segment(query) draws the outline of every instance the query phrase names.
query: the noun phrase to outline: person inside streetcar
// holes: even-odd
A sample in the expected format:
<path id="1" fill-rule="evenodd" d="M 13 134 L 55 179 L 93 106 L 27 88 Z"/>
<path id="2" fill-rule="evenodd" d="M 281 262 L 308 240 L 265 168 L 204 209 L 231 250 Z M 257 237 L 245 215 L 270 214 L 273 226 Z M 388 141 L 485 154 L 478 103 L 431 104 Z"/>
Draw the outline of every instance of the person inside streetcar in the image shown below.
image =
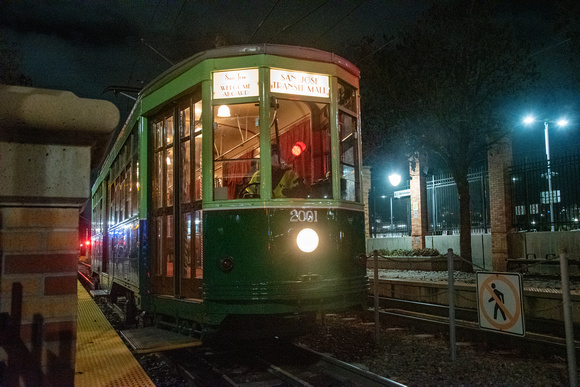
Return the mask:
<path id="1" fill-rule="evenodd" d="M 302 197 L 306 197 L 306 187 L 304 181 L 281 156 L 277 144 L 271 144 L 271 151 L 272 181 L 273 193 L 272 198 Z M 244 197 L 258 197 L 260 185 L 260 171 L 256 171 L 245 189 Z"/>

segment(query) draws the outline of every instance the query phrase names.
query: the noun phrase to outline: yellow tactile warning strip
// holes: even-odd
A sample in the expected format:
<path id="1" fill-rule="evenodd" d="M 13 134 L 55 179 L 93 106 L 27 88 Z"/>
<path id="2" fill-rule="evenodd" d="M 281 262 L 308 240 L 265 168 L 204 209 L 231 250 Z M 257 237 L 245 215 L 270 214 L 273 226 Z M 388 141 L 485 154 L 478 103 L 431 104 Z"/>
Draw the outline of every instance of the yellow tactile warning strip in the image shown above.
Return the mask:
<path id="1" fill-rule="evenodd" d="M 78 287 L 78 299 L 77 332 L 75 374 L 75 386 L 101 386 L 106 387 L 125 386 L 155 386 L 137 361 L 105 317 L 94 301 L 79 282 Z"/>

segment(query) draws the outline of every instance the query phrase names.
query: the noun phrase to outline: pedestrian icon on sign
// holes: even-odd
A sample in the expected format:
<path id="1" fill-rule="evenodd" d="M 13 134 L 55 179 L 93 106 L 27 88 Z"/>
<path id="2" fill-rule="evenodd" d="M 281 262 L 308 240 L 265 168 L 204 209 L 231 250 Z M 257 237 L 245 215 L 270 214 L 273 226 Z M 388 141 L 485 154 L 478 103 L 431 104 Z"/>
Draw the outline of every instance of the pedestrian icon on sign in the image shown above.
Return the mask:
<path id="1" fill-rule="evenodd" d="M 491 297 L 487 302 L 491 302 L 495 301 L 494 314 L 494 319 L 497 320 L 497 314 L 498 310 L 500 311 L 504 321 L 506 321 L 506 315 L 503 309 L 505 304 L 504 295 L 502 292 L 497 289 L 495 283 L 492 283 L 491 286 L 495 295 Z"/>

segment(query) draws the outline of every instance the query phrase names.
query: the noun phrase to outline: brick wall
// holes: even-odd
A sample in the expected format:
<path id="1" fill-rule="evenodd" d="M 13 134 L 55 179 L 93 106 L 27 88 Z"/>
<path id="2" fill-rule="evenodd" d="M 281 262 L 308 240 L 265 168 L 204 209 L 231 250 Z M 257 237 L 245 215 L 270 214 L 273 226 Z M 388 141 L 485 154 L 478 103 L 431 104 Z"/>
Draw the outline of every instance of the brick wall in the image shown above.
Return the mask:
<path id="1" fill-rule="evenodd" d="M 506 170 L 512 163 L 511 143 L 507 141 L 494 145 L 488 152 L 489 186 L 490 198 L 491 238 L 492 250 L 492 268 L 496 271 L 506 271 L 506 263 L 505 259 L 508 258 L 508 236 L 511 229 L 511 200 Z"/>
<path id="2" fill-rule="evenodd" d="M 74 363 L 76 330 L 77 292 L 76 278 L 79 214 L 76 208 L 0 207 L 0 311 L 3 315 L 4 329 L 0 336 L 0 343 L 4 349 L 0 353 L 0 361 L 5 364 L 4 382 L 8 385 L 23 380 L 28 385 L 50 384 L 54 385 L 69 384 L 74 378 Z"/>
<path id="3" fill-rule="evenodd" d="M 411 217 L 411 223 L 412 249 L 425 249 L 425 237 L 428 232 L 427 199 L 426 188 L 426 178 L 421 171 L 421 167 L 426 167 L 427 161 L 425 155 L 416 155 L 414 160 L 410 163 L 410 173 L 411 179 L 410 183 Z"/>
<path id="4" fill-rule="evenodd" d="M 89 197 L 90 147 L 43 144 L 27 144 L 0 141 L 0 385 L 74 385 L 77 307 L 76 279 L 79 239 L 79 207 Z"/>
<path id="5" fill-rule="evenodd" d="M 368 238 L 370 237 L 369 228 L 369 192 L 371 188 L 371 172 L 370 167 L 364 166 L 362 170 L 362 191 L 364 205 L 365 219 L 365 237 Z"/>

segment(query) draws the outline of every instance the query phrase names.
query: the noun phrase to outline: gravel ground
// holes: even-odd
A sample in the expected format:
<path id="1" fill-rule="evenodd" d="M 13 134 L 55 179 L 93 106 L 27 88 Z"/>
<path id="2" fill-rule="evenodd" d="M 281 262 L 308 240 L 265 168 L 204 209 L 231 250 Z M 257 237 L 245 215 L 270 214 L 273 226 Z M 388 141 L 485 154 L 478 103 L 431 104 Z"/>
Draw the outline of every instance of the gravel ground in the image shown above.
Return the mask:
<path id="1" fill-rule="evenodd" d="M 374 324 L 364 320 L 355 314 L 327 316 L 324 323 L 320 322 L 312 333 L 296 340 L 314 349 L 409 386 L 569 386 L 566 359 L 558 356 L 526 353 L 516 349 L 492 347 L 486 343 L 461 342 L 462 338 L 458 336 L 457 358 L 455 362 L 451 361 L 447 337 L 428 334 L 403 328 L 381 327 L 379 343 L 377 347 Z M 143 367 L 157 386 L 180 386 L 186 383 L 159 354 L 137 356 Z M 378 278 L 394 278 L 441 282 L 447 282 L 447 272 L 436 272 L 380 270 Z M 538 280 L 524 277 L 524 287 L 560 288 L 560 281 L 556 278 Z M 457 283 L 476 283 L 475 274 L 455 272 L 454 277 Z M 580 290 L 578 284 L 572 282 L 571 289 Z M 374 275 L 370 269 L 369 278 Z"/>
<path id="2" fill-rule="evenodd" d="M 437 336 L 403 328 L 381 327 L 379 344 L 377 347 L 374 324 L 366 322 L 357 316 L 331 316 L 311 334 L 300 339 L 300 342 L 322 352 L 328 353 L 344 361 L 357 364 L 362 368 L 409 386 L 569 386 L 567 363 L 566 359 L 559 356 L 525 353 L 517 349 L 492 347 L 487 343 L 460 342 L 462 337 L 458 337 L 456 362 L 451 361 L 448 337 Z M 407 279 L 416 281 L 447 282 L 448 271 L 379 270 L 379 279 Z M 540 278 L 523 276 L 523 287 L 561 289 L 561 281 L 557 276 Z M 454 278 L 455 283 L 476 284 L 476 274 L 455 271 Z M 580 290 L 580 285 L 577 280 L 571 280 L 570 287 L 573 292 Z M 371 279 L 374 275 L 373 270 L 369 270 L 368 274 Z"/>
<path id="3" fill-rule="evenodd" d="M 408 386 L 564 386 L 569 385 L 566 359 L 555 356 L 544 356 L 528 354 L 512 349 L 491 348 L 485 344 L 458 342 L 456 362 L 451 361 L 447 338 L 401 328 L 383 327 L 380 331 L 379 345 L 377 347 L 374 325 L 366 322 L 355 316 L 332 316 L 327 318 L 324 325 L 318 325 L 317 330 L 311 334 L 302 338 L 298 341 L 320 352 L 327 353 L 335 357 Z"/>
<path id="4" fill-rule="evenodd" d="M 451 361 L 446 338 L 400 328 L 383 327 L 380 332 L 380 343 L 377 347 L 374 325 L 364 321 L 355 315 L 332 315 L 326 317 L 324 324 L 319 324 L 312 333 L 296 341 L 311 348 L 408 386 L 569 386 L 566 359 L 555 356 L 542 357 L 538 355 L 534 356 L 514 350 L 491 348 L 481 344 L 458 342 L 456 362 Z M 187 386 L 187 382 L 182 378 L 174 367 L 160 353 L 136 356 L 144 368 L 156 385 L 161 387 L 180 386 Z"/>

